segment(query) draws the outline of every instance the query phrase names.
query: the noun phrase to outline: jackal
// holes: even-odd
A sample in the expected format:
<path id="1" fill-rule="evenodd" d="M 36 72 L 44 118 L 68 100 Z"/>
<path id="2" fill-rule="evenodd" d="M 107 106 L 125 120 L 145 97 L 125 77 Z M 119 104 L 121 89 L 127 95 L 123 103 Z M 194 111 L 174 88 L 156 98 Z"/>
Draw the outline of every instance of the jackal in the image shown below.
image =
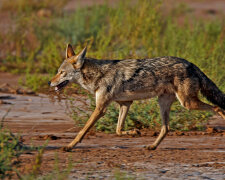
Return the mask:
<path id="1" fill-rule="evenodd" d="M 117 102 L 120 106 L 118 121 L 116 132 L 119 135 L 134 133 L 137 133 L 134 131 L 122 131 L 126 116 L 131 105 L 134 100 L 146 99 L 158 96 L 158 100 L 162 122 L 162 126 L 161 131 L 155 142 L 151 145 L 147 146 L 147 149 L 152 150 L 156 149 L 157 147 L 169 131 L 169 114 L 171 105 L 177 98 L 181 104 L 183 106 L 189 110 L 210 110 L 216 112 L 225 119 L 225 96 L 218 88 L 198 67 L 184 59 L 176 57 L 160 57 L 149 59 L 137 59 L 115 60 L 99 60 L 85 57 L 87 49 L 86 47 L 76 56 L 71 45 L 69 44 L 66 51 L 66 58 L 58 70 L 58 72 L 49 83 L 50 86 L 55 87 L 56 92 L 62 90 L 68 83 L 73 82 L 77 83 L 90 92 L 95 95 L 96 101 L 96 107 L 83 129 L 78 133 L 76 137 L 64 150 L 71 150 L 76 144 L 82 140 L 85 135 L 98 119 L 105 114 L 107 106 L 113 101 Z M 198 95 L 199 91 L 211 102 L 217 106 L 212 106 L 199 100 Z"/>

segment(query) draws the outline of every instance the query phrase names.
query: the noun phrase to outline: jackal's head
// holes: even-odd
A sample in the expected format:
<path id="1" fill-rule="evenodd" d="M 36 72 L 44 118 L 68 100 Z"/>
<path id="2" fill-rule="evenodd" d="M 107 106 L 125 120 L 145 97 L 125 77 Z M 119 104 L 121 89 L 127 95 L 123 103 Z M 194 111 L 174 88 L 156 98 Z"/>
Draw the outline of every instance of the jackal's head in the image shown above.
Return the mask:
<path id="1" fill-rule="evenodd" d="M 71 45 L 69 43 L 66 50 L 66 58 L 61 65 L 58 70 L 58 73 L 53 77 L 51 81 L 48 82 L 49 85 L 53 87 L 55 87 L 55 91 L 59 91 L 63 89 L 69 82 L 73 82 L 77 80 L 80 77 L 77 77 L 81 74 L 79 73 L 81 68 L 83 65 L 86 52 L 87 49 L 85 48 L 77 55 L 76 56 Z"/>

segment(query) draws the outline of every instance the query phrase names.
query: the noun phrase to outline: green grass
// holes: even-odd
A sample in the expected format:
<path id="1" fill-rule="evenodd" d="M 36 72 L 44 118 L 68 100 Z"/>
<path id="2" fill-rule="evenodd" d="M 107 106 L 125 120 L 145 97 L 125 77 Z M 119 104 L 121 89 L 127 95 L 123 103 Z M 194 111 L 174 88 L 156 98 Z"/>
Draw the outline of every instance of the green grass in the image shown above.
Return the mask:
<path id="1" fill-rule="evenodd" d="M 121 1 L 114 8 L 106 4 L 85 8 L 79 8 L 75 11 L 70 13 L 62 11 L 64 3 L 58 3 L 55 1 L 43 0 L 41 4 L 37 4 L 35 0 L 27 1 L 21 0 L 17 0 L 17 5 L 10 4 L 5 0 L 1 10 L 16 12 L 11 14 L 15 27 L 4 34 L 0 31 L 0 39 L 2 42 L 1 56 L 0 61 L 2 65 L 0 70 L 26 74 L 26 82 L 23 82 L 24 85 L 31 88 L 36 91 L 40 91 L 45 84 L 50 76 L 55 74 L 59 66 L 65 57 L 65 52 L 66 44 L 70 42 L 75 46 L 76 53 L 88 44 L 88 51 L 87 56 L 98 58 L 120 59 L 129 58 L 139 58 L 163 56 L 176 56 L 187 59 L 195 64 L 220 87 L 223 92 L 225 89 L 225 75 L 224 71 L 225 67 L 225 30 L 224 17 L 219 19 L 209 20 L 202 20 L 190 15 L 191 9 L 183 4 L 179 4 L 170 12 L 165 16 L 162 7 L 163 1 L 152 0 L 154 1 L 143 0 L 137 1 L 137 4 L 133 4 L 128 1 Z M 132 106 L 125 125 L 127 130 L 136 126 L 143 128 L 147 127 L 156 128 L 160 126 L 159 108 L 156 99 L 148 101 L 137 101 Z M 189 129 L 203 129 L 203 124 L 211 114 L 207 112 L 189 111 L 184 110 L 180 105 L 174 104 L 172 108 L 170 126 L 174 129 L 188 130 Z M 97 130 L 109 132 L 114 131 L 118 113 L 118 108 L 116 104 L 112 104 L 108 109 L 106 116 L 99 121 L 96 126 Z M 93 109 L 93 105 L 88 111 L 81 112 L 82 108 L 75 107 L 73 115 L 77 123 L 83 125 Z M 37 17 L 37 13 L 42 9 L 52 10 L 50 16 Z M 177 17 L 183 16 L 183 23 L 178 23 Z M 49 77 L 39 75 L 44 73 L 49 75 Z"/>

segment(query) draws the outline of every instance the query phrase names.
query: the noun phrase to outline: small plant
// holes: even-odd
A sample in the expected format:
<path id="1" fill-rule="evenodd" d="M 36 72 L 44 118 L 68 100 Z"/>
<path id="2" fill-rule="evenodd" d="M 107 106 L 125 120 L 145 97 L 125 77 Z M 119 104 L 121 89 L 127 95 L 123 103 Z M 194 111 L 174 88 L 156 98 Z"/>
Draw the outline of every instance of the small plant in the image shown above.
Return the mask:
<path id="1" fill-rule="evenodd" d="M 6 129 L 4 129 L 4 122 L 5 118 L 8 114 L 10 112 L 10 108 L 2 118 L 0 123 L 0 178 L 2 179 L 7 178 L 11 178 L 13 170 L 16 165 L 16 161 L 23 151 L 23 149 L 20 136 L 19 135 L 15 135 L 10 131 Z"/>
<path id="2" fill-rule="evenodd" d="M 18 159 L 18 157 L 22 154 L 23 150 L 23 148 L 21 144 L 21 141 L 20 136 L 15 135 L 13 134 L 8 130 L 2 129 L 1 127 L 0 132 L 0 178 L 2 179 L 6 178 L 10 178 L 12 177 L 12 173 L 16 167 L 16 163 Z"/>

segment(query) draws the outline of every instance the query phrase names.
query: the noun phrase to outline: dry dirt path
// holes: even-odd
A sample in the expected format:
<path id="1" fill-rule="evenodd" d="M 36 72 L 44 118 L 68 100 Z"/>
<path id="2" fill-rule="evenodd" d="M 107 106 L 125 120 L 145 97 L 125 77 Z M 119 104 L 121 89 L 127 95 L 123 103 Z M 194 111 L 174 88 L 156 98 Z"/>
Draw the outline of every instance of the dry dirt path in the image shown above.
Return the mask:
<path id="1" fill-rule="evenodd" d="M 60 168 L 65 168 L 69 162 L 68 157 L 70 157 L 73 164 L 69 179 L 115 179 L 116 174 L 126 177 L 132 177 L 135 179 L 214 179 L 219 180 L 225 179 L 225 133 L 217 133 L 191 132 L 179 135 L 172 133 L 167 137 L 156 151 L 150 151 L 143 149 L 144 145 L 149 144 L 154 141 L 156 137 L 152 137 L 152 133 L 145 132 L 143 136 L 139 137 L 118 137 L 114 134 L 94 133 L 89 133 L 85 139 L 71 152 L 63 152 L 59 149 L 66 145 L 73 139 L 79 128 L 74 128 L 74 121 L 67 115 L 66 110 L 65 102 L 57 103 L 52 104 L 46 95 L 31 96 L 0 93 L 4 101 L 12 104 L 0 104 L 0 117 L 3 117 L 6 112 L 10 110 L 4 121 L 4 126 L 8 127 L 14 133 L 20 133 L 24 140 L 24 144 L 28 146 L 35 145 L 33 146 L 43 145 L 48 137 L 50 139 L 45 151 L 42 165 L 41 174 L 51 173 L 55 163 L 55 156 L 57 153 Z M 25 173 L 30 170 L 37 152 L 33 151 L 21 156 L 20 170 Z M 211 121 L 211 126 L 219 126 L 223 130 L 225 122 L 218 118 Z"/>

